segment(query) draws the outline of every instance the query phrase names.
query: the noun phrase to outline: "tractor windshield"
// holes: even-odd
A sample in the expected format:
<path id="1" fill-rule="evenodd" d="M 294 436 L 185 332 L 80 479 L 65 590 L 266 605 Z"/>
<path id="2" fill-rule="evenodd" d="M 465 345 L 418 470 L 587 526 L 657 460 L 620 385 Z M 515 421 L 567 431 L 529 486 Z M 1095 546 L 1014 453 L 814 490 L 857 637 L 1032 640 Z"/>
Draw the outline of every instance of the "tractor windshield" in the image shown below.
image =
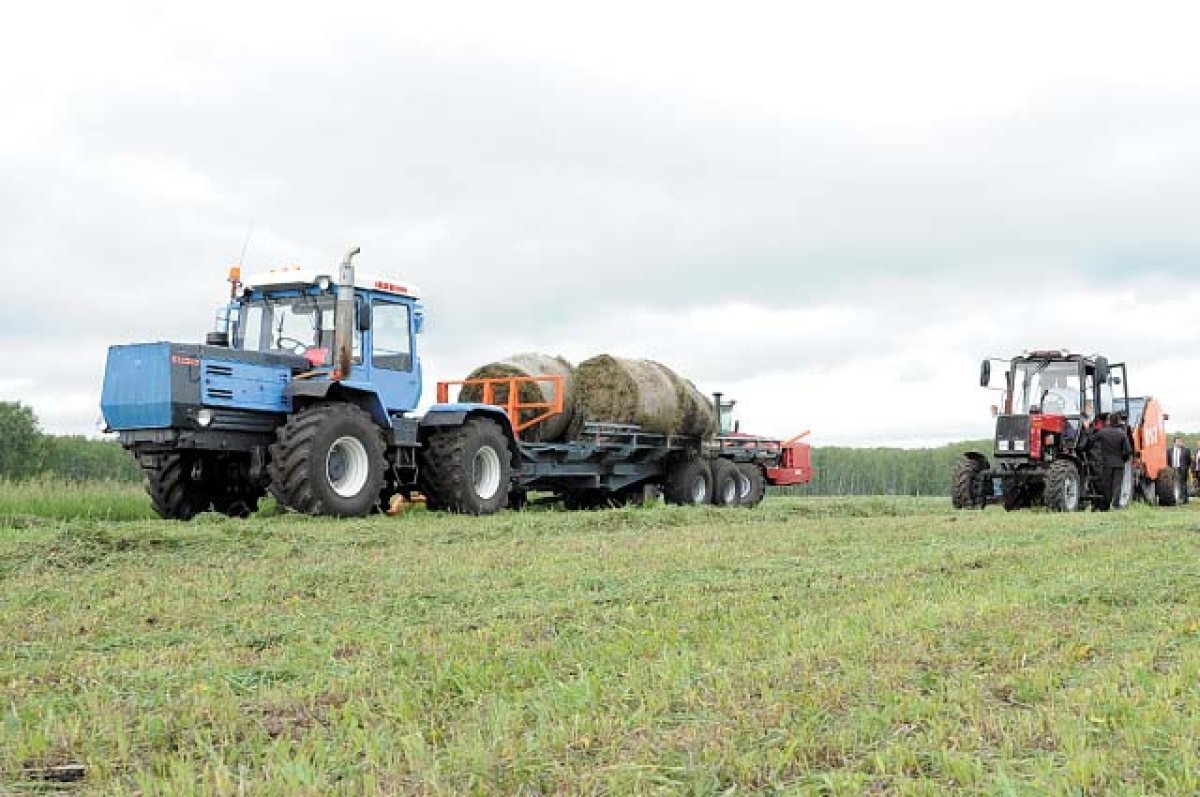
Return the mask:
<path id="1" fill-rule="evenodd" d="M 1037 411 L 1047 414 L 1078 416 L 1086 409 L 1081 381 L 1079 364 L 1075 362 L 1058 362 L 1043 360 L 1028 360 L 1015 363 L 1014 376 L 1013 412 L 1022 414 Z"/>
<path id="2" fill-rule="evenodd" d="M 332 295 L 275 297 L 269 295 L 244 303 L 239 316 L 237 346 L 242 349 L 266 352 L 285 352 L 309 356 L 320 355 L 316 362 L 331 363 L 334 334 L 335 299 Z M 355 361 L 360 360 L 361 344 L 361 332 L 356 332 L 353 343 Z"/>

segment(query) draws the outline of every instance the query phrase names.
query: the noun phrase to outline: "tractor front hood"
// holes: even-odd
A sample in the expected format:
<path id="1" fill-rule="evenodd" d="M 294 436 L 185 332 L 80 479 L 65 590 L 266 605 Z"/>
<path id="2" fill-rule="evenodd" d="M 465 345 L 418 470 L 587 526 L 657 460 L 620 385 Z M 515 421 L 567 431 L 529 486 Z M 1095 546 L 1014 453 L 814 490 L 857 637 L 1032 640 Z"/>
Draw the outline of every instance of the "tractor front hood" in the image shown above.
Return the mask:
<path id="1" fill-rule="evenodd" d="M 186 343 L 157 342 L 114 346 L 109 349 L 101 400 L 101 409 L 108 428 L 113 431 L 194 427 L 197 412 L 204 407 L 250 412 L 285 413 L 291 410 L 291 398 L 285 395 L 285 389 L 296 373 L 312 369 L 305 357 L 284 353 L 248 351 L 224 347 Z"/>
<path id="2" fill-rule="evenodd" d="M 997 418 L 994 455 L 999 458 L 1017 457 L 1041 460 L 1046 443 L 1055 435 L 1062 435 L 1067 430 L 1067 418 L 1061 415 L 1036 413 L 1038 414 L 1001 415 Z"/>

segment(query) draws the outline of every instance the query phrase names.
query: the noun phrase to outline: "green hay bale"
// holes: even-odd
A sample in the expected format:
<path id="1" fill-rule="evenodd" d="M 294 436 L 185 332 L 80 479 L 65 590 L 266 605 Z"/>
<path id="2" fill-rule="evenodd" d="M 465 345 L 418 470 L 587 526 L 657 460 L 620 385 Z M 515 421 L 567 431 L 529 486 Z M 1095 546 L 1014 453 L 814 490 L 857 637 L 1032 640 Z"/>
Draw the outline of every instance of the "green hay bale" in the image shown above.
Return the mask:
<path id="1" fill-rule="evenodd" d="M 575 385 L 578 404 L 574 432 L 580 431 L 584 421 L 633 424 L 649 432 L 664 434 L 681 434 L 707 437 L 715 431 L 715 417 L 710 403 L 687 381 L 662 364 L 648 360 L 637 360 L 601 355 L 583 362 L 576 368 Z"/>
<path id="2" fill-rule="evenodd" d="M 549 418 L 521 433 L 523 439 L 536 442 L 553 442 L 563 439 L 571 425 L 575 409 L 574 386 L 574 368 L 564 358 L 535 353 L 523 353 L 481 366 L 470 373 L 468 379 L 558 375 L 563 377 L 564 409 L 562 413 Z M 519 398 L 523 403 L 553 402 L 555 398 L 553 383 L 523 383 L 519 388 Z M 483 402 L 483 386 L 467 385 L 460 391 L 459 400 L 465 402 Z M 508 399 L 508 385 L 496 385 L 493 402 L 499 406 L 507 405 Z M 530 421 L 544 410 L 524 410 L 520 412 L 522 422 Z"/>

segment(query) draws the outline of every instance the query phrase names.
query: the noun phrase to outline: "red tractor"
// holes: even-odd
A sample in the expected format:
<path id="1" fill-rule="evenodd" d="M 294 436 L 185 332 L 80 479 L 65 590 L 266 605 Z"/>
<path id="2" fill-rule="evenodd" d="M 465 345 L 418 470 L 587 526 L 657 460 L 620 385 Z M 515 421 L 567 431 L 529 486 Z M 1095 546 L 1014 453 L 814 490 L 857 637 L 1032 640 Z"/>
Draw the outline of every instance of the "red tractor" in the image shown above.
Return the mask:
<path id="1" fill-rule="evenodd" d="M 732 461 L 737 467 L 737 504 L 752 506 L 761 502 L 768 486 L 793 486 L 807 483 L 812 479 L 811 447 L 802 440 L 810 433 L 806 431 L 786 440 L 760 437 L 740 432 L 740 422 L 734 420 L 733 411 L 736 401 L 723 401 L 723 393 L 713 393 L 713 402 L 718 414 L 719 429 L 717 445 L 720 458 Z"/>
<path id="2" fill-rule="evenodd" d="M 956 509 L 981 509 L 990 503 L 1001 503 L 1008 511 L 1041 504 L 1052 511 L 1075 511 L 1103 500 L 1096 455 L 1085 443 L 1100 418 L 1111 415 L 1126 420 L 1135 457 L 1127 465 L 1117 505 L 1123 507 L 1136 497 L 1167 506 L 1181 502 L 1182 482 L 1167 464 L 1165 422 L 1167 417 L 1154 397 L 1129 397 L 1125 364 L 1112 364 L 1102 356 L 1084 356 L 1054 349 L 1026 352 L 1006 363 L 1002 407 L 992 409 L 997 417 L 992 463 L 982 452 L 967 452 L 954 469 L 951 482 L 952 503 Z M 990 387 L 992 360 L 982 361 L 981 386 Z"/>

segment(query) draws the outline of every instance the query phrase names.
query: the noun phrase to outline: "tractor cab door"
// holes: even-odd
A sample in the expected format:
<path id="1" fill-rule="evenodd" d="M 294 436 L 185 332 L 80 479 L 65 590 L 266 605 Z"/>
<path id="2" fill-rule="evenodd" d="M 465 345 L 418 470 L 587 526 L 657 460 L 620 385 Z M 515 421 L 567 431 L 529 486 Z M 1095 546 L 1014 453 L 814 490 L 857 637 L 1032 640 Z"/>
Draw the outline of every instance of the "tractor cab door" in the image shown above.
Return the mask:
<path id="1" fill-rule="evenodd" d="M 402 299 L 376 295 L 371 298 L 370 338 L 371 342 L 370 364 L 371 382 L 388 411 L 411 411 L 419 404 L 421 393 L 421 373 L 415 345 L 413 309 L 411 302 Z"/>

